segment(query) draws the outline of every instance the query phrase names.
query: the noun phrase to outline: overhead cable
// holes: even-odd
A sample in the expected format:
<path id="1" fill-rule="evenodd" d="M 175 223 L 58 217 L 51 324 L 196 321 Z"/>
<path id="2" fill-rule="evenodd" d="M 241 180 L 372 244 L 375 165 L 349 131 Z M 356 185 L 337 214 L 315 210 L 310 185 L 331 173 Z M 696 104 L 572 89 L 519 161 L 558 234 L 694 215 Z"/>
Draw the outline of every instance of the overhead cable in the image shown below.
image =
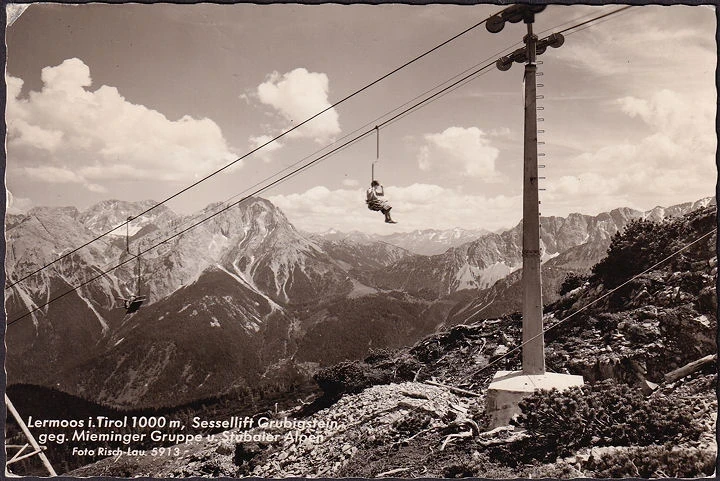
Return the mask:
<path id="1" fill-rule="evenodd" d="M 222 209 L 192 224 L 188 227 L 141 251 L 136 255 L 114 266 L 58 295 L 7 323 L 9 326 L 90 283 L 102 277 L 133 260 L 138 256 L 142 255 L 168 242 L 252 197 L 288 179 L 374 132 L 376 127 L 383 127 L 396 121 L 424 104 L 429 103 L 445 95 L 447 91 L 454 90 L 485 70 L 496 65 L 493 61 L 475 70 L 428 97 L 419 101 L 411 106 L 381 123 L 311 161 L 297 168 Z M 85 246 L 93 242 L 91 241 L 71 252 L 70 252 L 10 285 L 6 289 L 15 285 Z M 486 21 L 486 19 L 434 48 L 436 49 Z M 597 17 L 604 18 L 612 14 L 617 13 L 625 8 Z M 121 225 L 100 236 L 96 240 L 125 225 Z M 399 68 L 386 75 L 396 72 Z M 157 204 L 154 208 L 161 204 Z"/>
<path id="2" fill-rule="evenodd" d="M 441 48 L 483 24 L 487 21 L 488 18 L 476 23 L 450 38 L 399 66 L 375 80 L 348 95 L 324 109 L 248 152 L 240 157 L 166 198 L 155 205 L 132 217 L 136 218 L 146 214 L 177 197 L 253 154 L 270 144 L 278 140 L 332 109 L 338 106 L 403 69 Z M 108 235 L 117 229 L 127 225 L 131 220 L 127 220 L 121 224 L 103 233 L 52 261 L 8 285 L 4 289 L 8 289 L 34 275 L 85 247 Z"/>
<path id="3" fill-rule="evenodd" d="M 542 336 L 549 331 L 554 329 L 573 317 L 601 301 L 639 277 L 655 269 L 661 265 L 692 246 L 713 234 L 717 232 L 717 226 L 705 234 L 654 264 L 650 267 L 632 277 L 618 286 L 614 288 L 567 316 L 545 329 L 540 333 L 532 337 L 513 348 L 506 353 L 480 369 L 476 372 L 481 372 L 494 365 L 516 352 L 529 343 Z"/>
<path id="4" fill-rule="evenodd" d="M 59 257 L 31 272 L 19 279 L 6 285 L 6 290 L 18 284 L 97 241 L 128 224 L 134 219 L 150 212 L 191 189 L 258 151 L 271 143 L 276 141 L 326 112 L 348 100 L 424 57 L 448 44 L 483 24 L 487 21 L 489 17 L 469 27 L 452 37 L 410 60 L 326 108 L 284 132 L 273 138 L 219 169 L 152 206 L 115 227 L 100 234 L 81 245 L 72 249 Z M 623 11 L 632 7 L 628 6 L 588 20 L 560 31 L 564 32 Z M 456 88 L 463 86 L 459 84 Z"/>
<path id="5" fill-rule="evenodd" d="M 9 326 L 37 311 L 58 300 L 131 261 L 136 257 L 144 254 L 191 230 L 209 220 L 260 193 L 284 181 L 302 171 L 314 165 L 363 138 L 375 132 L 375 126 L 347 141 L 339 146 L 311 161 L 297 168 L 222 209 L 192 224 L 188 227 L 141 251 L 134 256 L 102 272 L 96 276 L 77 285 L 59 295 L 52 298 L 11 321 L 7 325 Z M 426 99 L 422 100 L 378 125 L 382 127 L 415 108 L 421 103 L 429 101 L 442 93 L 442 90 Z M 494 66 L 494 62 L 486 65 L 464 77 L 446 88 L 450 88 L 483 70 Z"/>

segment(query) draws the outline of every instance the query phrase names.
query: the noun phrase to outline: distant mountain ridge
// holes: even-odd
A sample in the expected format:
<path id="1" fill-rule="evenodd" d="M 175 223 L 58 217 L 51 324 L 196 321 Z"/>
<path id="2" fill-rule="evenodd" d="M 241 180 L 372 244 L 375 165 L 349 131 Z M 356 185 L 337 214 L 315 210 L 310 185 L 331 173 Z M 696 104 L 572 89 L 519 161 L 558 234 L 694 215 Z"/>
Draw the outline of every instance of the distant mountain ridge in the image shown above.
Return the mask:
<path id="1" fill-rule="evenodd" d="M 194 216 L 180 217 L 161 206 L 145 219 L 133 220 L 140 228 L 130 230 L 130 252 L 159 245 L 141 257 L 141 291 L 149 300 L 134 316 L 125 318 L 115 299 L 136 293 L 135 262 L 121 236 L 107 236 L 6 291 L 6 308 L 10 321 L 60 293 L 69 294 L 14 324 L 8 333 L 8 371 L 11 381 L 56 386 L 59 380 L 65 390 L 122 406 L 159 405 L 172 401 L 188 401 L 256 382 L 272 364 L 294 356 L 300 339 L 315 326 L 324 325 L 318 333 L 328 342 L 342 339 L 342 329 L 313 312 L 327 302 L 376 295 L 380 291 L 364 283 L 365 272 L 387 266 L 410 253 L 385 243 L 318 242 L 298 232 L 279 209 L 264 199 L 255 198 L 212 218 L 221 206 L 213 204 Z M 108 200 L 80 213 L 76 208 L 38 208 L 22 216 L 7 216 L 8 255 L 6 263 L 10 283 L 54 260 L 63 253 L 124 221 L 128 215 L 152 207 L 152 203 L 129 204 Z M 70 288 L 126 260 L 130 262 L 72 293 Z M 392 334 L 398 346 L 423 334 L 411 330 Z M 205 217 L 210 220 L 164 244 L 169 235 Z M 218 358 L 209 352 L 224 352 L 226 368 L 216 373 Z M 360 337 L 353 340 L 363 351 L 369 348 Z M 392 303 L 379 296 L 377 306 Z M 408 319 L 412 311 L 400 311 Z M 77 342 L 87 347 L 78 351 Z"/>
<path id="2" fill-rule="evenodd" d="M 132 236 L 136 234 L 146 226 L 151 224 L 160 225 L 169 224 L 181 217 L 164 205 L 158 205 L 156 201 L 148 200 L 136 202 L 113 200 L 104 200 L 92 206 L 78 214 L 78 221 L 94 233 L 100 235 L 112 229 L 112 235 L 125 236 L 127 232 Z M 131 219 L 126 228 L 114 229 L 116 226 L 123 224 L 129 218 Z M 136 217 L 138 212 L 142 212 L 153 209 L 146 214 Z"/>
<path id="3" fill-rule="evenodd" d="M 400 289 L 428 298 L 440 298 L 465 289 L 485 289 L 522 267 L 522 221 L 513 228 L 499 234 L 493 233 L 486 234 L 477 239 L 449 249 L 442 254 L 431 256 L 413 256 L 404 258 L 376 277 L 375 282 L 384 289 Z M 709 197 L 697 201 L 676 205 L 665 209 L 658 207 L 646 212 L 625 208 L 620 208 L 593 216 L 574 213 L 564 217 L 540 217 L 541 250 L 544 262 L 556 258 L 552 263 L 558 267 L 571 267 L 578 270 L 587 270 L 604 256 L 613 235 L 634 219 L 641 218 L 656 219 L 680 215 L 710 205 L 715 205 L 715 198 Z"/>
<path id="4" fill-rule="evenodd" d="M 75 476 L 113 476 L 135 473 L 156 477 L 195 476 L 281 478 L 295 477 L 380 478 L 401 472 L 405 478 L 479 477 L 508 479 L 567 478 L 657 479 L 670 473 L 679 478 L 709 477 L 716 470 L 717 368 L 717 217 L 715 208 L 705 207 L 666 223 L 640 222 L 613 240 L 613 248 L 599 264 L 594 276 L 545 307 L 544 361 L 548 371 L 582 376 L 584 387 L 535 393 L 524 401 L 521 413 L 511 425 L 495 430 L 486 417 L 487 390 L 499 370 L 516 371 L 521 368 L 522 323 L 519 315 L 481 316 L 438 330 L 413 345 L 373 352 L 367 357 L 322 368 L 314 378 L 322 394 L 311 402 L 296 401 L 295 408 L 275 413 L 278 419 L 300 420 L 309 440 L 298 444 L 294 439 L 260 444 L 227 442 L 227 436 L 180 445 L 190 456 L 125 456 L 105 459 L 68 474 Z M 228 434 L 262 434 L 270 427 L 233 428 Z M 320 423 L 329 427 L 321 439 L 311 438 Z M 628 282 L 619 290 L 611 289 L 620 282 Z"/>
<path id="5" fill-rule="evenodd" d="M 334 241 L 347 240 L 358 243 L 383 242 L 397 246 L 416 254 L 425 255 L 433 255 L 443 253 L 449 248 L 458 246 L 489 233 L 489 231 L 482 229 L 469 230 L 457 228 L 444 230 L 432 229 L 416 230 L 408 233 L 378 234 L 371 234 L 358 231 L 353 231 L 346 233 L 332 229 L 323 233 L 313 234 L 313 237 Z"/>
<path id="6" fill-rule="evenodd" d="M 254 198 L 167 242 L 169 235 L 217 212 L 221 205 L 211 205 L 193 216 L 180 216 L 161 206 L 129 223 L 130 251 L 158 246 L 141 257 L 141 291 L 149 300 L 136 315 L 125 318 L 115 299 L 136 292 L 136 260 L 128 254 L 122 229 L 63 259 L 34 276 L 6 290 L 6 313 L 10 321 L 60 294 L 69 293 L 9 327 L 6 338 L 8 348 L 7 369 L 9 381 L 61 387 L 67 391 L 128 407 L 188 401 L 259 381 L 278 363 L 308 373 L 314 366 L 341 360 L 343 355 L 360 356 L 374 348 L 406 345 L 433 331 L 464 298 L 456 294 L 486 289 L 521 267 L 521 225 L 500 234 L 488 233 L 433 256 L 418 255 L 389 242 L 349 236 L 309 236 L 295 229 L 282 212 L 266 199 Z M 6 215 L 6 271 L 9 284 L 154 205 L 152 201 L 136 203 L 105 201 L 83 211 L 73 208 L 36 208 L 24 215 Z M 644 213 L 624 208 L 596 216 L 573 215 L 540 219 L 546 256 L 556 269 L 587 268 L 604 255 L 611 236 L 633 218 L 644 215 L 660 216 L 714 203 L 714 198 Z M 409 246 L 413 237 L 458 242 L 471 231 L 456 230 L 445 235 L 431 230 L 404 239 Z M 126 260 L 124 265 L 71 293 L 71 288 Z"/>

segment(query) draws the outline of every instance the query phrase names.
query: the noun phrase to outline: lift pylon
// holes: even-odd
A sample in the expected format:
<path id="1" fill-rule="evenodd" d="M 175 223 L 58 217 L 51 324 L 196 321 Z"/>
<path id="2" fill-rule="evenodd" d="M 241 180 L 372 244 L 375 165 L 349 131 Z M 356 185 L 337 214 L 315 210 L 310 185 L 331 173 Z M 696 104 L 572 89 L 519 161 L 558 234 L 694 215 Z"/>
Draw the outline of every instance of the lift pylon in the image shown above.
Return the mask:
<path id="1" fill-rule="evenodd" d="M 509 424 L 513 416 L 520 413 L 519 404 L 524 398 L 541 389 L 555 389 L 562 390 L 583 384 L 583 376 L 546 372 L 545 368 L 540 240 L 539 195 L 538 155 L 537 122 L 545 120 L 537 117 L 537 76 L 542 75 L 537 70 L 537 56 L 545 51 L 548 46 L 556 48 L 562 46 L 564 39 L 561 34 L 553 34 L 540 41 L 533 32 L 534 15 L 544 9 L 545 5 L 530 5 L 522 4 L 509 7 L 491 18 L 486 24 L 487 30 L 494 34 L 501 30 L 506 22 L 516 23 L 522 21 L 526 24 L 527 34 L 523 39 L 525 46 L 508 55 L 497 60 L 496 65 L 499 71 L 507 71 L 513 62 L 525 63 L 524 80 L 525 93 L 524 101 L 523 202 L 523 241 L 522 248 L 523 266 L 522 371 L 497 371 L 488 389 L 486 403 L 488 417 L 493 428 Z"/>
<path id="2" fill-rule="evenodd" d="M 9 471 L 8 467 L 11 464 L 35 455 L 39 456 L 43 464 L 51 476 L 58 476 L 53 468 L 44 452 L 45 446 L 40 446 L 19 414 L 6 394 L 4 395 L 5 402 L 8 410 L 12 415 L 20 427 L 28 441 L 23 445 L 10 445 L 6 444 L 6 452 L 8 457 L 5 470 L 6 477 L 14 476 Z M 18 450 L 11 458 L 7 449 L 14 449 Z M 26 452 L 28 448 L 32 448 L 32 451 Z"/>

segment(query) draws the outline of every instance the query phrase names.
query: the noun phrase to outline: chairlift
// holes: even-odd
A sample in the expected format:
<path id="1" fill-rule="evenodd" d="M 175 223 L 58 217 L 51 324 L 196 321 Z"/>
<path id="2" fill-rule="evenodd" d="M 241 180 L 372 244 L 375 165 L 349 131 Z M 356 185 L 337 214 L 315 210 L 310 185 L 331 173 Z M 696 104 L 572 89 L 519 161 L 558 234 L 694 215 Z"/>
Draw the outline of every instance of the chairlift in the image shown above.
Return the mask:
<path id="1" fill-rule="evenodd" d="M 127 299 L 123 298 L 117 298 L 118 300 L 122 300 L 123 302 L 122 308 L 126 309 L 126 314 L 132 314 L 138 311 L 143 303 L 145 302 L 146 298 L 145 296 L 131 296 Z"/>
<path id="2" fill-rule="evenodd" d="M 375 178 L 374 171 L 375 163 L 379 162 L 380 147 L 379 126 L 375 126 L 376 136 L 376 158 L 371 165 L 371 184 L 366 193 L 366 197 L 365 201 L 369 210 L 382 212 L 385 217 L 385 222 L 393 224 L 398 222 L 391 220 L 390 211 L 392 208 L 388 202 L 380 197 L 384 196 L 383 188 Z"/>
<path id="3" fill-rule="evenodd" d="M 136 313 L 146 300 L 146 296 L 140 294 L 141 280 L 141 263 L 140 250 L 138 246 L 136 273 L 136 285 L 135 294 L 131 294 L 128 298 L 116 297 L 116 299 L 122 301 L 122 305 L 117 307 L 126 309 L 126 315 Z M 129 242 L 129 226 L 126 230 L 126 248 L 128 253 L 130 253 Z M 133 219 L 132 217 L 128 217 L 128 224 Z"/>
<path id="4" fill-rule="evenodd" d="M 374 173 L 374 169 L 375 165 L 379 160 L 379 127 L 375 125 L 376 137 L 376 159 L 372 162 L 371 167 L 371 189 L 376 181 Z M 369 210 L 374 211 L 381 211 L 382 209 L 381 202 L 376 199 L 371 199 L 368 191 L 368 195 L 366 195 L 366 203 Z"/>

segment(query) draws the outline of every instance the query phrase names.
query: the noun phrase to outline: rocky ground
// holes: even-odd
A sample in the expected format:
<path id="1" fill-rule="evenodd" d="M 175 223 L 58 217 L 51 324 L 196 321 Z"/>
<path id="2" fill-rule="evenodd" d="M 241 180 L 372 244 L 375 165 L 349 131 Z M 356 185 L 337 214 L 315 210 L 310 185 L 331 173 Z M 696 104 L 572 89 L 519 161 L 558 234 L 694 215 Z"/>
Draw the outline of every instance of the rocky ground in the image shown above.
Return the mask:
<path id="1" fill-rule="evenodd" d="M 459 326 L 422 342 L 397 356 L 379 355 L 362 363 L 348 363 L 318 379 L 328 388 L 330 377 L 339 381 L 327 391 L 336 402 L 308 416 L 302 412 L 314 409 L 310 404 L 273 415 L 273 419 L 301 420 L 306 424 L 297 428 L 279 427 L 246 431 L 257 440 L 240 440 L 244 430 L 231 431 L 218 441 L 181 445 L 182 455 L 162 459 L 143 457 L 109 458 L 71 473 L 79 476 L 98 475 L 170 477 L 208 476 L 309 477 L 450 477 L 477 476 L 495 478 L 538 476 L 576 477 L 613 476 L 608 470 L 619 456 L 648 456 L 647 449 L 663 450 L 663 446 L 643 446 L 644 451 L 634 446 L 592 446 L 581 449 L 571 455 L 550 460 L 525 460 L 519 464 L 511 461 L 513 449 L 525 449 L 521 441 L 528 435 L 521 425 L 489 431 L 484 423 L 484 391 L 493 370 L 481 376 L 477 368 L 490 363 L 494 353 L 506 352 L 507 344 L 502 343 L 517 322 L 509 318 L 470 326 Z M 651 395 L 690 400 L 696 408 L 693 416 L 703 427 L 701 437 L 674 444 L 672 450 L 684 452 L 701 466 L 690 475 L 708 474 L 708 465 L 713 465 L 717 450 L 714 437 L 717 406 L 715 394 L 716 377 L 711 367 L 675 382 L 664 384 Z M 679 471 L 667 476 L 687 476 L 689 467 L 678 466 Z M 593 366 L 590 353 L 585 353 L 586 366 Z M 554 353 L 559 350 L 555 343 L 550 343 L 549 352 Z M 597 351 L 608 351 L 605 346 L 596 346 Z M 423 368 L 433 375 L 422 376 Z"/>
<path id="2" fill-rule="evenodd" d="M 270 417 L 302 421 L 302 426 L 258 428 L 244 433 L 252 438 L 244 440 L 239 429 L 217 439 L 181 446 L 182 455 L 162 458 L 140 457 L 109 458 L 71 473 L 80 476 L 99 475 L 173 477 L 205 476 L 314 477 L 466 477 L 503 478 L 532 477 L 699 477 L 713 475 L 716 461 L 717 375 L 716 358 L 684 372 L 681 367 L 716 354 L 717 306 L 715 287 L 717 264 L 714 234 L 671 262 L 653 268 L 615 291 L 603 277 L 593 275 L 546 308 L 546 355 L 548 371 L 582 374 L 587 385 L 562 393 L 541 393 L 528 399 L 521 416 L 511 426 L 490 430 L 485 420 L 485 391 L 495 371 L 518 369 L 521 321 L 517 314 L 452 326 L 402 350 L 375 352 L 363 361 L 345 362 L 319 372 L 315 378 L 324 395 L 311 402 Z M 715 224 L 715 213 L 709 210 L 688 219 L 668 242 L 686 243 Z"/>
<path id="3" fill-rule="evenodd" d="M 332 406 L 303 419 L 307 425 L 296 429 L 280 427 L 228 432 L 224 440 L 180 445 L 183 455 L 162 458 L 134 457 L 109 458 L 69 474 L 76 476 L 142 476 L 163 477 L 220 476 L 237 477 L 254 476 L 266 478 L 299 477 L 451 477 L 480 476 L 490 478 L 552 476 L 565 477 L 593 477 L 602 472 L 596 466 L 609 467 L 619 455 L 636 454 L 637 448 L 628 446 L 608 446 L 584 448 L 571 456 L 547 462 L 526 462 L 519 464 L 507 461 L 507 453 L 496 448 L 503 446 L 510 449 L 528 435 L 522 428 L 511 426 L 494 430 L 485 430 L 477 416 L 483 404 L 483 398 L 453 393 L 449 388 L 418 382 L 371 386 L 359 393 L 347 395 Z M 698 375 L 682 383 L 662 388 L 666 393 L 675 390 L 698 401 L 697 417 L 704 423 L 706 431 L 699 439 L 673 447 L 672 451 L 692 452 L 702 463 L 714 465 L 716 447 L 714 438 L 717 404 L 712 393 L 716 378 L 711 375 Z M 243 434 L 264 437 L 277 436 L 273 441 L 235 441 Z M 667 476 L 683 476 L 687 472 L 679 471 Z M 324 427 L 311 426 L 314 421 L 325 423 Z M 283 419 L 288 413 L 278 413 L 275 419 Z"/>

